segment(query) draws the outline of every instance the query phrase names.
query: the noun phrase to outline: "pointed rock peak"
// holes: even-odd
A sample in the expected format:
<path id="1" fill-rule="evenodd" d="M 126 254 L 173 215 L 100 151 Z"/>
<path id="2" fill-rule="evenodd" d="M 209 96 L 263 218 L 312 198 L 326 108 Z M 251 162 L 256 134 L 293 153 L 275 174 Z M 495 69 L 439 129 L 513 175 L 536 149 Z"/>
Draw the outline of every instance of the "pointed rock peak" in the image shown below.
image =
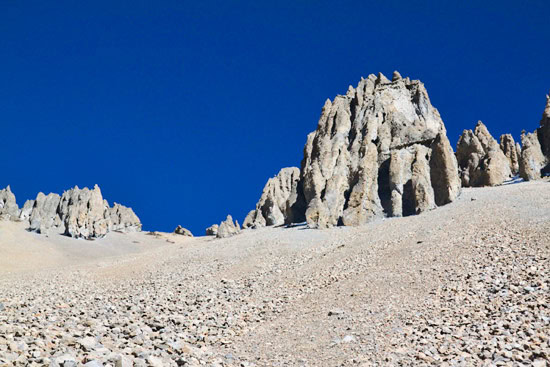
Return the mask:
<path id="1" fill-rule="evenodd" d="M 7 185 L 5 189 L 7 192 L 11 192 L 11 188 L 10 185 Z"/>
<path id="2" fill-rule="evenodd" d="M 351 85 L 349 85 L 346 95 L 352 97 L 355 95 L 355 88 Z"/>
<path id="3" fill-rule="evenodd" d="M 388 83 L 390 82 L 389 79 L 384 76 L 383 73 L 379 72 L 378 74 L 377 81 L 380 83 Z"/>
<path id="4" fill-rule="evenodd" d="M 401 80 L 402 78 L 401 74 L 397 71 L 394 71 L 392 77 L 392 81 L 394 81 Z"/>
<path id="5" fill-rule="evenodd" d="M 331 107 L 332 105 L 332 104 L 331 100 L 327 98 L 327 100 L 326 100 L 324 105 L 323 108 L 325 110 Z"/>

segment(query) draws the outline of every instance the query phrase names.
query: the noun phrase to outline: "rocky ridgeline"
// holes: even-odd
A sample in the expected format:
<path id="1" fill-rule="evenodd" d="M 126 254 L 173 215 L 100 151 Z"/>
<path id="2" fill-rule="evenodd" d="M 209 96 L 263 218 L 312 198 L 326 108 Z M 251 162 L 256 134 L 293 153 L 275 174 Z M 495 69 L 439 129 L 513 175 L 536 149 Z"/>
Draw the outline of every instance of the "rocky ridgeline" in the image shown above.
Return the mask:
<path id="1" fill-rule="evenodd" d="M 96 185 L 93 189 L 74 187 L 60 195 L 53 193 L 46 195 L 40 192 L 34 200 L 28 200 L 20 210 L 17 206 L 14 195 L 11 191 L 9 186 L 5 189 L 0 191 L 0 216 L 5 219 L 17 221 L 24 221 L 29 223 L 29 230 L 41 233 L 58 233 L 77 238 L 91 239 L 103 237 L 110 231 L 127 232 L 141 231 L 141 222 L 132 209 L 116 203 L 111 208 L 107 201 L 103 199 L 100 188 Z"/>
<path id="2" fill-rule="evenodd" d="M 525 180 L 536 180 L 546 175 L 550 174 L 550 96 L 547 96 L 547 103 L 540 123 L 540 127 L 532 133 L 522 132 L 521 141 L 523 146 L 519 163 L 520 176 Z"/>
<path id="3" fill-rule="evenodd" d="M 516 147 L 512 136 L 508 134 L 501 137 L 501 145 L 496 141 L 489 132 L 486 126 L 480 120 L 476 126 L 474 131 L 470 130 L 464 130 L 458 142 L 456 152 L 459 168 L 459 172 L 463 186 L 468 187 L 493 186 L 502 184 L 506 180 L 513 176 L 514 160 L 517 166 L 518 157 Z M 504 151 L 501 147 L 506 149 L 507 155 Z"/>
<path id="4" fill-rule="evenodd" d="M 350 86 L 346 95 L 339 95 L 332 101 L 326 101 L 316 130 L 308 135 L 301 168 L 285 168 L 275 177 L 269 180 L 255 209 L 249 213 L 243 224 L 243 228 L 249 228 L 305 221 L 313 228 L 324 228 L 339 225 L 360 225 L 384 216 L 403 216 L 417 214 L 451 202 L 457 198 L 461 187 L 456 159 L 446 135 L 445 127 L 438 111 L 431 105 L 426 89 L 420 81 L 403 78 L 396 71 L 391 81 L 381 74 L 362 79 L 356 88 Z"/>

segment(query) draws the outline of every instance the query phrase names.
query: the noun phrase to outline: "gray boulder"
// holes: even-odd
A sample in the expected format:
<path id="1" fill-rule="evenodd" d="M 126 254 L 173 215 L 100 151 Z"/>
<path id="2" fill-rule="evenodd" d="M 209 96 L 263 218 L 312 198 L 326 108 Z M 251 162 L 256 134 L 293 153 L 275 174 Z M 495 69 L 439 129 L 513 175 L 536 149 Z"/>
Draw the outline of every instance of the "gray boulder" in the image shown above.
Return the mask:
<path id="1" fill-rule="evenodd" d="M 219 225 L 217 224 L 213 224 L 213 225 L 207 228 L 205 232 L 206 236 L 216 236 L 218 232 Z"/>
<path id="2" fill-rule="evenodd" d="M 298 195 L 298 186 L 300 178 L 300 170 L 295 167 L 284 168 L 274 177 L 269 179 L 264 188 L 260 199 L 256 205 L 256 209 L 250 212 L 245 219 L 243 223 L 243 228 L 254 228 L 266 226 L 288 224 L 303 221 L 303 215 L 299 215 L 304 211 L 296 210 Z"/>
<path id="3" fill-rule="evenodd" d="M 15 196 L 12 192 L 9 185 L 4 189 L 0 190 L 0 218 L 8 220 L 16 220 L 19 215 L 19 208 L 16 202 Z"/>
<path id="4" fill-rule="evenodd" d="M 462 186 L 470 186 L 474 187 L 487 186 L 493 186 L 501 184 L 506 180 L 512 177 L 512 173 L 509 161 L 497 142 L 492 136 L 484 124 L 479 120 L 474 131 L 470 130 L 464 130 L 458 142 L 457 146 L 456 155 L 459 167 L 459 171 L 462 182 Z"/>
<path id="5" fill-rule="evenodd" d="M 185 228 L 180 225 L 178 225 L 176 229 L 174 231 L 175 234 L 191 237 L 193 237 L 193 234 L 189 230 Z"/>
<path id="6" fill-rule="evenodd" d="M 218 238 L 225 238 L 233 236 L 239 233 L 240 233 L 241 229 L 239 224 L 236 220 L 234 223 L 232 216 L 228 215 L 225 221 L 224 221 L 219 225 L 216 236 Z"/>

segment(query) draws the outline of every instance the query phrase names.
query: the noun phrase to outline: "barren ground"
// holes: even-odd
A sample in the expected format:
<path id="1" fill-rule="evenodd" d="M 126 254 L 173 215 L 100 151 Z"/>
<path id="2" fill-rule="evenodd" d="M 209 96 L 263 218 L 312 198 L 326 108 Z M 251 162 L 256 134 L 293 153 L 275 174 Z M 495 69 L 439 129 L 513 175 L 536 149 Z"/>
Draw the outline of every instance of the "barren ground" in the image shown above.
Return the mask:
<path id="1" fill-rule="evenodd" d="M 417 216 L 381 220 L 359 228 L 340 227 L 327 230 L 311 230 L 303 227 L 248 230 L 232 238 L 220 240 L 206 237 L 188 238 L 171 234 L 111 234 L 98 241 L 76 240 L 60 236 L 45 237 L 25 231 L 22 223 L 0 222 L 0 365 L 122 366 L 133 365 L 298 366 L 474 365 L 549 366 L 550 350 L 550 182 L 546 180 L 489 188 L 465 189 L 457 202 Z"/>

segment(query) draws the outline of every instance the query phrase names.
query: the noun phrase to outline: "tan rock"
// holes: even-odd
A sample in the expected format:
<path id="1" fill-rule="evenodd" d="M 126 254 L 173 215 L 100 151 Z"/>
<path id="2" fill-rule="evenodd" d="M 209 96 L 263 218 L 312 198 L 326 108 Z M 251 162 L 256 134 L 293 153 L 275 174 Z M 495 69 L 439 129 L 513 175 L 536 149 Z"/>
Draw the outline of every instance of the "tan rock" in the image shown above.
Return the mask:
<path id="1" fill-rule="evenodd" d="M 503 134 L 500 138 L 500 147 L 509 162 L 510 168 L 513 175 L 517 175 L 519 172 L 519 164 L 520 154 L 521 150 L 517 150 L 519 145 L 515 143 L 513 136 L 510 134 Z"/>
<path id="2" fill-rule="evenodd" d="M 276 177 L 270 178 L 264 188 L 260 199 L 256 205 L 256 209 L 249 213 L 243 223 L 243 228 L 252 228 L 275 225 L 289 224 L 293 222 L 300 222 L 304 220 L 303 213 L 303 209 L 296 211 L 298 195 L 298 185 L 300 178 L 300 170 L 295 167 L 282 168 Z M 303 214 L 295 214 L 295 212 Z"/>
<path id="3" fill-rule="evenodd" d="M 434 192 L 435 200 L 436 205 L 441 206 L 449 203 L 453 201 L 460 195 L 461 189 L 461 181 L 458 172 L 458 165 L 457 160 L 446 134 L 440 133 L 435 139 L 431 145 L 430 170 L 431 180 Z"/>
<path id="4" fill-rule="evenodd" d="M 381 74 L 362 79 L 356 88 L 349 88 L 347 93 L 336 97 L 333 101 L 327 100 L 322 111 L 317 130 L 309 135 L 304 150 L 301 172 L 301 187 L 307 208 L 305 212 L 306 220 L 309 226 L 322 228 L 338 225 L 360 225 L 377 217 L 415 213 L 415 203 L 415 194 L 412 189 L 412 175 L 417 145 L 425 146 L 426 150 L 424 159 L 419 159 L 415 178 L 420 211 L 433 207 L 431 197 L 436 194 L 425 185 L 433 186 L 430 169 L 431 146 L 439 134 L 446 135 L 445 128 L 438 111 L 431 104 L 422 82 L 404 79 L 396 72 L 390 81 Z M 433 163 L 435 169 L 444 169 L 447 173 L 434 173 L 434 178 L 446 177 L 437 189 L 441 204 L 454 200 L 460 191 L 460 185 L 451 171 L 457 167 L 449 145 L 439 149 Z"/>
<path id="5" fill-rule="evenodd" d="M 541 172 L 548 162 L 547 158 L 544 156 L 542 151 L 538 136 L 538 130 L 533 133 L 527 133 L 523 132 L 521 138 L 522 146 L 521 157 L 519 163 L 519 173 L 522 178 L 527 181 L 539 179 L 541 178 Z"/>
<path id="6" fill-rule="evenodd" d="M 176 229 L 174 231 L 175 234 L 181 235 L 189 237 L 193 237 L 193 235 L 191 231 L 185 228 L 180 225 L 178 225 Z"/>
<path id="7" fill-rule="evenodd" d="M 225 238 L 230 237 L 239 233 L 240 233 L 241 229 L 238 222 L 236 221 L 234 222 L 232 216 L 228 215 L 225 221 L 222 222 L 219 226 L 216 235 L 217 238 Z"/>
<path id="8" fill-rule="evenodd" d="M 465 129 L 458 142 L 456 154 L 461 178 L 462 182 L 462 186 L 493 186 L 501 184 L 512 176 L 509 162 L 497 141 L 493 138 L 484 124 L 480 120 L 474 131 Z"/>

